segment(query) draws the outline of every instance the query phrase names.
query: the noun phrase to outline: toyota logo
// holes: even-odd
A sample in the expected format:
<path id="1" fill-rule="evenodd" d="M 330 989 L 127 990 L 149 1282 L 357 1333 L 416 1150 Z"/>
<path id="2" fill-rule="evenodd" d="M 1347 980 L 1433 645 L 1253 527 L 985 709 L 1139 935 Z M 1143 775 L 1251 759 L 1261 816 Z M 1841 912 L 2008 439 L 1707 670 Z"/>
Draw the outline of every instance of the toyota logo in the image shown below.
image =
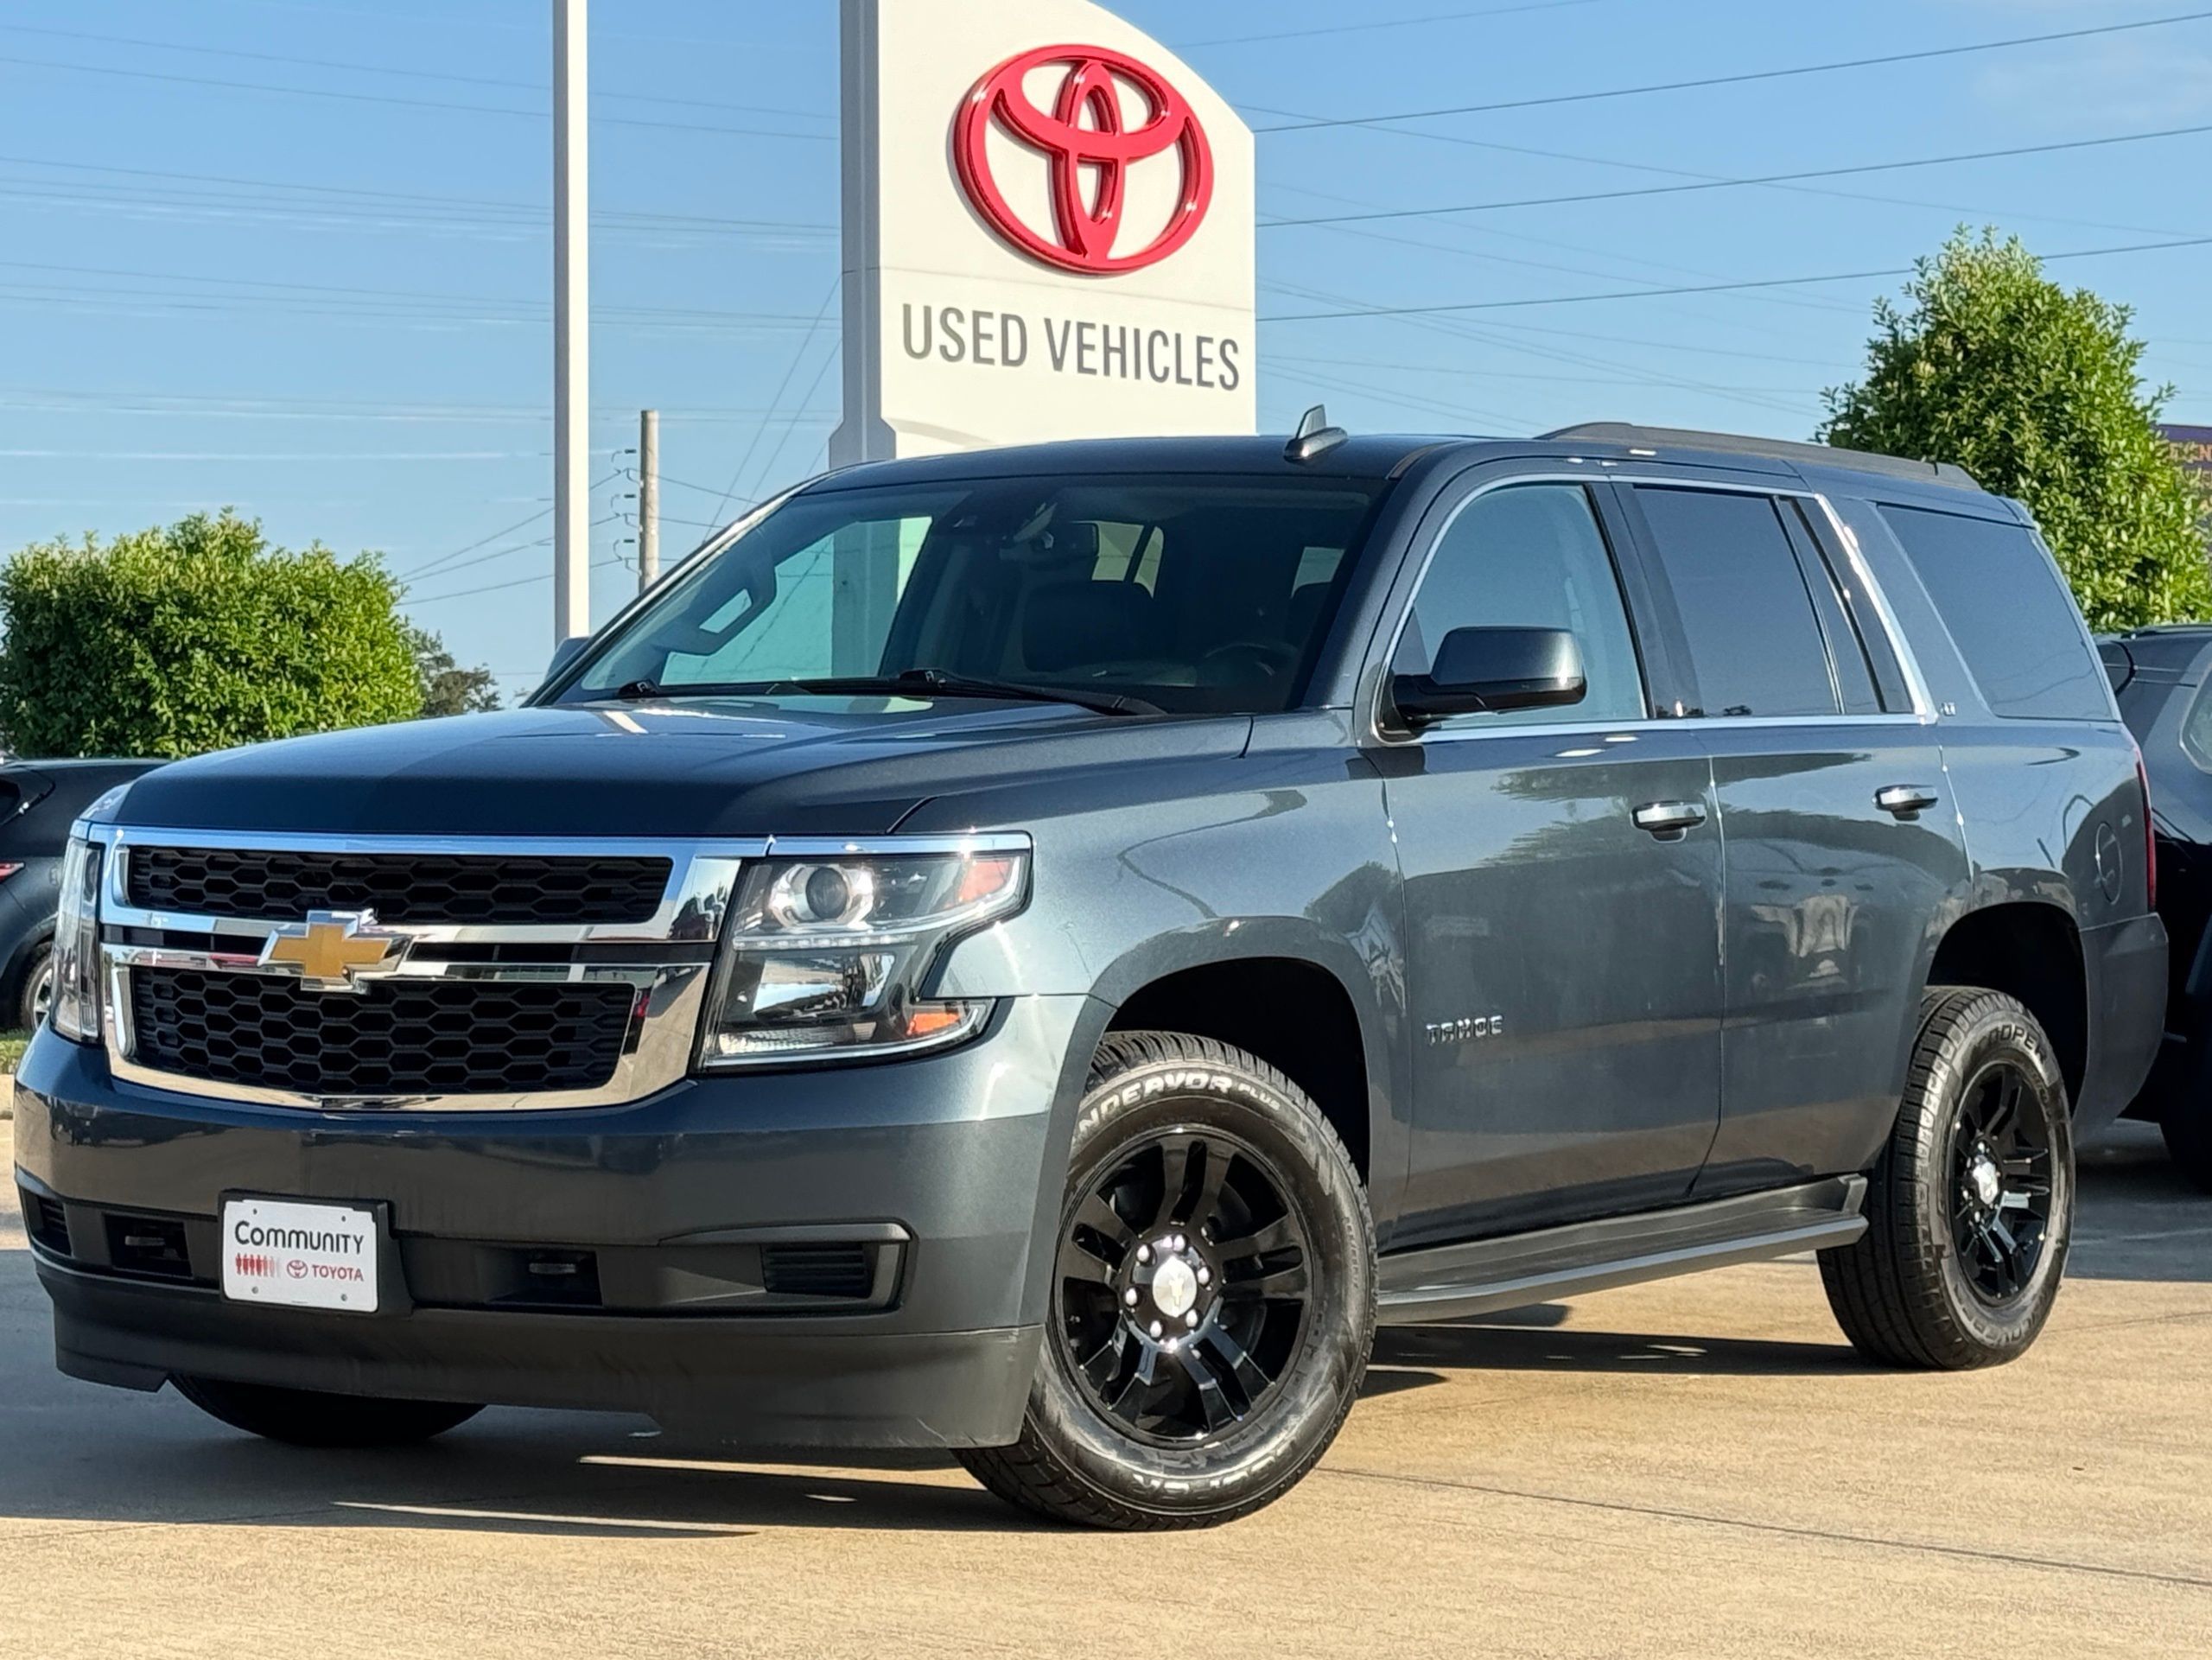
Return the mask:
<path id="1" fill-rule="evenodd" d="M 997 67 L 977 83 L 961 106 L 953 133 L 954 158 L 962 185 L 979 213 L 1014 247 L 1047 264 L 1084 275 L 1117 275 L 1151 267 L 1180 250 L 1199 229 L 1211 202 L 1214 186 L 1212 150 L 1189 102 L 1152 68 L 1122 53 L 1099 47 L 1054 46 L 1024 52 Z M 1152 243 L 1129 252 L 1116 253 L 1132 166 L 1175 150 L 1181 171 L 1179 191 L 1166 226 Z M 993 170 L 988 139 L 996 126 L 1047 160 L 1053 222 L 1047 232 L 1028 223 L 1012 207 Z M 1027 84 L 1033 71 L 1055 66 L 1064 73 L 1049 111 L 1033 102 Z M 1148 105 L 1148 115 L 1139 125 L 1127 125 L 1122 88 L 1126 85 Z"/>

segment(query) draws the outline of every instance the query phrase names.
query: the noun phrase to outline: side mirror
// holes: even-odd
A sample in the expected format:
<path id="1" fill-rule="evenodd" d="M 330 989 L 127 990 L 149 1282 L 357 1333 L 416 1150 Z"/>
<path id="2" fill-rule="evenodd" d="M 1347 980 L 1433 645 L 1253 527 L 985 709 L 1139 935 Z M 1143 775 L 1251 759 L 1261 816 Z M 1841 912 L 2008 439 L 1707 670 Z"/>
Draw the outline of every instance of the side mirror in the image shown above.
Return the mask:
<path id="1" fill-rule="evenodd" d="M 1587 687 L 1579 647 L 1573 634 L 1566 630 L 1529 627 L 1470 627 L 1452 631 L 1440 644 L 1428 675 L 1397 675 L 1391 682 L 1391 697 L 1402 718 L 1415 730 L 1452 716 L 1572 705 L 1583 701 Z"/>

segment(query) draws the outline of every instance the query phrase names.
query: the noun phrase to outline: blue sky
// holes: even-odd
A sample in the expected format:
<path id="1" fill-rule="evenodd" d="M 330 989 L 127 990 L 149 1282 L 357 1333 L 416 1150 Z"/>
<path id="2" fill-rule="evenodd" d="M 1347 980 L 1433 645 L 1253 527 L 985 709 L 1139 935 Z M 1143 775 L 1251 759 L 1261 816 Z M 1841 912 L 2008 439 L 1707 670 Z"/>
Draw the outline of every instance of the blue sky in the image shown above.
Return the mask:
<path id="1" fill-rule="evenodd" d="M 410 587 L 410 611 L 513 691 L 533 683 L 550 638 L 550 139 L 546 0 L 9 0 L 0 36 L 0 550 L 54 535 L 127 530 L 232 503 L 283 542 L 380 550 Z M 1259 232 L 1262 315 L 1543 300 L 1446 315 L 1265 323 L 1258 379 L 1263 423 L 1284 428 L 1313 401 L 1360 429 L 1529 431 L 1615 417 L 1804 437 L 1820 418 L 1819 391 L 1855 374 L 1881 278 L 1690 296 L 1635 291 L 1902 267 L 1962 220 L 2017 231 L 2045 254 L 2212 235 L 2202 183 L 2212 132 L 1831 179 Z M 835 0 L 599 0 L 594 8 L 594 608 L 606 616 L 632 583 L 622 467 L 640 405 L 664 410 L 664 544 L 677 554 L 721 512 L 819 467 L 838 399 Z M 1262 219 L 1516 200 L 2102 139 L 2212 124 L 2212 18 L 2139 32 L 1717 88 L 1554 104 L 1403 124 L 1274 132 L 1259 139 Z M 1256 125 L 1586 92 L 2187 14 L 2192 0 L 1870 0 L 1814 8 L 1737 0 L 1123 0 L 1117 9 L 1187 56 Z M 2064 261 L 2054 272 L 2136 306 L 2151 378 L 2177 385 L 2171 419 L 2212 423 L 2212 246 Z"/>

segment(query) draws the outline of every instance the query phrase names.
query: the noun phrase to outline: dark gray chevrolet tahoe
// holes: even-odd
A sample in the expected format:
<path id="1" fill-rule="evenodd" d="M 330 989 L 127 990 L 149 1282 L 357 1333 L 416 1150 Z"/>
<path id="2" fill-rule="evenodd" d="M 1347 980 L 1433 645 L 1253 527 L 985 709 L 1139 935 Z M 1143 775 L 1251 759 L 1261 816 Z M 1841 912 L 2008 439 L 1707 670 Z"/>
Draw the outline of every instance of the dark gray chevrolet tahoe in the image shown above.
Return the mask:
<path id="1" fill-rule="evenodd" d="M 2146 789 L 2090 641 L 2030 519 L 1952 468 L 1746 439 L 1593 425 L 1525 442 L 1281 438 L 1093 442 L 889 463 L 821 478 L 716 537 L 562 665 L 523 710 L 273 743 L 162 768 L 92 807 L 70 853 L 53 1013 L 16 1080 L 15 1174 L 66 1372 L 138 1390 L 169 1383 L 225 1422 L 289 1441 L 357 1445 L 426 1439 L 490 1403 L 628 1409 L 753 1444 L 952 1447 L 993 1491 L 1056 1517 L 1133 1529 L 1223 1520 L 1282 1493 L 1325 1452 L 1358 1391 L 1376 1322 L 1438 1322 L 1656 1275 L 1812 1250 L 1849 1339 L 1881 1364 L 1958 1370 L 2017 1357 L 2045 1322 L 2068 1255 L 2076 1142 L 2130 1100 L 2159 1043 L 2165 941 L 2148 901 Z"/>

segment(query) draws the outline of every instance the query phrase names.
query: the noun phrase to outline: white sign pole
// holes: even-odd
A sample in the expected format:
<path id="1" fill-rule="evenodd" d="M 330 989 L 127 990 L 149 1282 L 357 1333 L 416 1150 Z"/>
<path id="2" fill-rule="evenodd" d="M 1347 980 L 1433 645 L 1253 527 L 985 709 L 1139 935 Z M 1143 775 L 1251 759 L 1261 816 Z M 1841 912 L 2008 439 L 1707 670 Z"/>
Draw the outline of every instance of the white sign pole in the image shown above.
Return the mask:
<path id="1" fill-rule="evenodd" d="M 841 0 L 842 315 L 844 418 L 830 440 L 829 460 L 834 467 L 896 456 L 895 437 L 881 420 L 880 361 L 882 353 L 880 188 L 878 0 Z"/>
<path id="2" fill-rule="evenodd" d="M 555 644 L 589 632 L 589 455 L 588 0 L 553 0 L 555 198 L 554 271 L 555 401 Z"/>

